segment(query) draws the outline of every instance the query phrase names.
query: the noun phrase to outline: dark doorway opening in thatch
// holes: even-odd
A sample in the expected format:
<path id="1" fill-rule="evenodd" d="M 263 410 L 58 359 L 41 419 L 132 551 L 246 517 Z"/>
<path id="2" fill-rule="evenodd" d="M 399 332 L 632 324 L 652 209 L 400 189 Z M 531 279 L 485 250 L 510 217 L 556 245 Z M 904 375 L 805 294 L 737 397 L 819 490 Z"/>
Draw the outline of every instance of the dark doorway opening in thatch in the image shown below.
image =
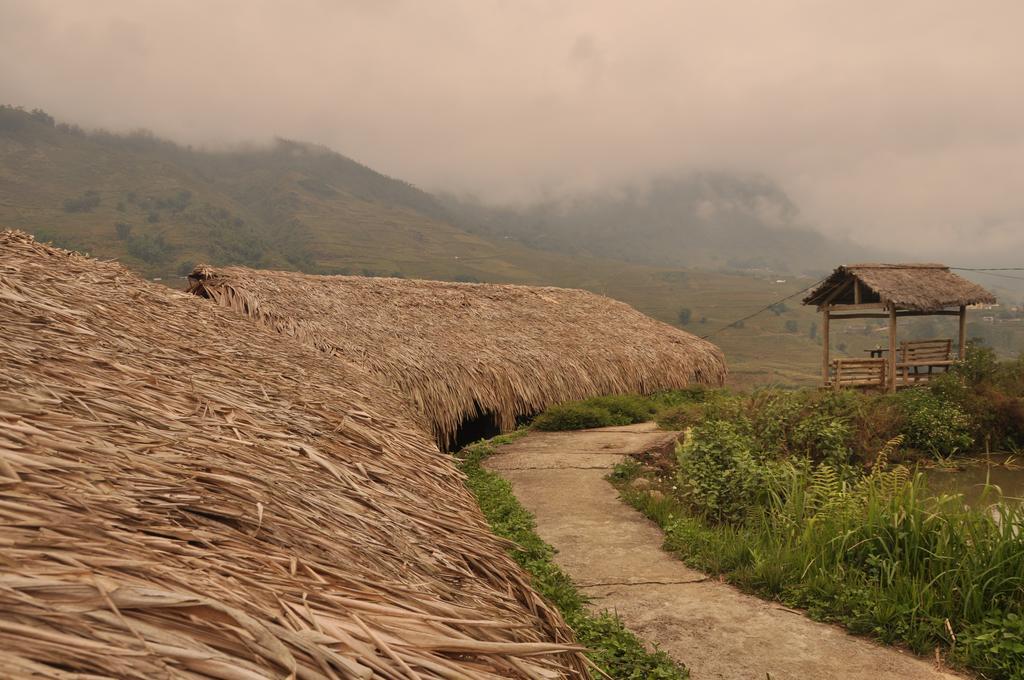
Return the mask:
<path id="1" fill-rule="evenodd" d="M 493 437 L 502 433 L 496 415 L 492 412 L 478 412 L 477 415 L 464 419 L 454 433 L 448 443 L 447 450 L 452 451 L 457 451 L 467 445 L 479 440 Z"/>
<path id="2" fill-rule="evenodd" d="M 467 418 L 462 421 L 447 443 L 446 450 L 451 451 L 457 451 L 466 446 L 482 439 L 489 439 L 502 433 L 496 413 L 481 410 L 477 404 L 476 415 Z M 516 422 L 516 427 L 529 423 L 536 414 L 517 415 Z"/>

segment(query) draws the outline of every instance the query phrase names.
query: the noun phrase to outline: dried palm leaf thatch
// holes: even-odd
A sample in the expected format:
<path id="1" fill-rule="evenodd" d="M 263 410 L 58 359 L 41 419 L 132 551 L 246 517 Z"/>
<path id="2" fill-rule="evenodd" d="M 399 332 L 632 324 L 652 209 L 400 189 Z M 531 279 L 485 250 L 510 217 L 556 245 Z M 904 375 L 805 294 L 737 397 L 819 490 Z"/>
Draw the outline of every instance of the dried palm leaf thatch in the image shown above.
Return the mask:
<path id="1" fill-rule="evenodd" d="M 685 386 L 692 383 L 723 384 L 726 373 L 724 357 L 715 345 L 645 316 L 626 304 L 582 290 L 345 276 L 319 276 L 238 268 L 198 267 L 190 277 L 190 291 L 255 319 L 287 335 L 369 368 L 408 395 L 431 423 L 441 447 L 449 445 L 463 420 L 491 414 L 503 430 L 513 427 L 518 417 L 537 413 L 553 403 L 615 393 L 646 392 Z"/>
<path id="2" fill-rule="evenodd" d="M 855 280 L 862 285 L 861 298 L 863 302 L 877 302 L 900 309 L 930 312 L 939 311 L 949 307 L 996 302 L 995 296 L 983 287 L 952 272 L 947 265 L 931 263 L 910 263 L 888 264 L 865 263 L 840 266 L 819 286 L 804 299 L 803 304 L 826 305 L 854 304 L 856 298 L 852 285 Z"/>
<path id="3" fill-rule="evenodd" d="M 2 232 L 0 244 L 0 676 L 7 677 L 98 678 L 409 678 L 586 677 L 586 663 L 561 617 L 542 601 L 487 526 L 459 473 L 402 411 L 408 404 L 364 370 L 333 359 L 198 298 L 141 281 L 120 267 L 38 244 L 23 233 Z"/>

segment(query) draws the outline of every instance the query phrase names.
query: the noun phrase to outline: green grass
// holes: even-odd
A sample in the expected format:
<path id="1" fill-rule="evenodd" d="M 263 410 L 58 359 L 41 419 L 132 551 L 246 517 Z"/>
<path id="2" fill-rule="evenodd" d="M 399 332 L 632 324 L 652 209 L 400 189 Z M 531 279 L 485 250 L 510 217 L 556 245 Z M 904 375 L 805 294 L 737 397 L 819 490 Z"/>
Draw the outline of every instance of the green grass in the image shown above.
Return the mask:
<path id="1" fill-rule="evenodd" d="M 704 402 L 714 397 L 718 390 L 696 386 L 690 388 L 660 391 L 649 395 L 628 394 L 600 396 L 580 401 L 568 402 L 553 405 L 533 419 L 530 427 L 544 431 L 559 431 L 627 425 L 655 420 L 663 429 L 685 429 L 701 414 Z"/>
<path id="2" fill-rule="evenodd" d="M 467 486 L 475 495 L 482 511 L 494 533 L 518 544 L 518 549 L 511 551 L 511 556 L 530 574 L 534 588 L 557 608 L 576 633 L 578 640 L 590 650 L 588 657 L 612 678 L 626 680 L 675 680 L 688 677 L 686 670 L 672 661 L 663 651 L 648 652 L 639 638 L 626 629 L 619 618 L 608 612 L 593 614 L 586 610 L 587 599 L 575 586 L 569 577 L 553 561 L 555 551 L 536 534 L 534 518 L 516 499 L 508 482 L 483 468 L 480 463 L 501 444 L 506 443 L 526 432 L 521 431 L 468 446 L 457 454 L 457 463 L 467 477 Z"/>
<path id="3" fill-rule="evenodd" d="M 853 631 L 931 655 L 938 648 L 953 664 L 961 664 L 994 680 L 1024 679 L 1024 533 L 1024 509 L 1015 503 L 997 502 L 990 511 L 966 508 L 960 498 L 929 496 L 921 476 L 913 476 L 904 468 L 874 472 L 853 484 L 845 484 L 825 466 L 814 471 L 787 464 L 781 467 L 763 504 L 750 506 L 746 520 L 728 523 L 711 522 L 662 482 L 663 495 L 630 489 L 628 482 L 647 471 L 634 463 L 618 467 L 610 477 L 626 502 L 639 510 L 665 530 L 665 548 L 696 568 L 719 575 L 745 590 L 806 610 L 813 618 L 843 624 Z"/>
<path id="4" fill-rule="evenodd" d="M 532 428 L 544 431 L 556 431 L 627 425 L 644 422 L 652 418 L 656 410 L 653 398 L 637 395 L 610 395 L 588 399 L 583 401 L 562 403 L 551 406 L 532 421 Z"/>

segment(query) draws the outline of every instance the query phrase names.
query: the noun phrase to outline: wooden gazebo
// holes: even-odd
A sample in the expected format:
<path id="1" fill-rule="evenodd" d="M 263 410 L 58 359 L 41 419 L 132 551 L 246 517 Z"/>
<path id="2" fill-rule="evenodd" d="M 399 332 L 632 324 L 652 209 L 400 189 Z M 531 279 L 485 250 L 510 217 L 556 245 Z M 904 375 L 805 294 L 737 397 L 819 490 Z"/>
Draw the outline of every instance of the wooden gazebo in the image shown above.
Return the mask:
<path id="1" fill-rule="evenodd" d="M 815 305 L 822 313 L 823 348 L 822 379 L 825 386 L 837 389 L 844 387 L 875 387 L 891 391 L 926 380 L 935 372 L 945 371 L 955 361 L 952 339 L 905 341 L 898 344 L 897 321 L 900 317 L 932 315 L 959 317 L 959 335 L 955 358 L 962 358 L 965 350 L 967 305 L 994 304 L 997 299 L 988 290 L 950 271 L 949 267 L 941 264 L 852 264 L 838 267 L 825 281 L 803 300 L 805 305 Z M 867 318 L 889 319 L 889 344 L 886 356 L 830 359 L 829 332 L 831 321 Z M 886 350 L 878 350 L 880 356 Z"/>

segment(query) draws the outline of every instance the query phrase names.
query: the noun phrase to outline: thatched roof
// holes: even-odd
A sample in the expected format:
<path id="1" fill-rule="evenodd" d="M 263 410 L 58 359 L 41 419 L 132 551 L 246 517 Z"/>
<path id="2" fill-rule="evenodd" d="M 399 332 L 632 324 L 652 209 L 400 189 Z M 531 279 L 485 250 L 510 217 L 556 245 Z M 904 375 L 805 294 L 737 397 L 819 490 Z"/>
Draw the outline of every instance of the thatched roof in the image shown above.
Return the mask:
<path id="1" fill-rule="evenodd" d="M 720 385 L 727 374 L 722 352 L 711 343 L 643 315 L 624 303 L 585 291 L 555 288 L 340 276 L 319 276 L 238 268 L 216 269 L 200 266 L 190 278 L 192 291 L 328 352 L 367 366 L 404 392 L 429 419 L 442 446 L 448 444 L 464 419 L 492 413 L 502 430 L 514 426 L 517 417 L 533 414 L 553 403 L 612 393 L 647 392 L 699 383 Z"/>
<path id="2" fill-rule="evenodd" d="M 840 265 L 827 280 L 804 299 L 804 304 L 822 305 L 826 304 L 836 305 L 853 304 L 855 300 L 852 282 L 856 280 L 862 284 L 862 303 L 880 302 L 887 306 L 894 305 L 898 309 L 925 311 L 936 311 L 955 306 L 996 302 L 995 296 L 981 286 L 954 273 L 946 265 L 930 263 L 914 264 L 866 264 Z"/>
<path id="3" fill-rule="evenodd" d="M 0 618 L 0 675 L 7 677 L 98 678 L 400 678 L 584 677 L 586 666 L 560 616 L 543 602 L 488 528 L 460 474 L 402 410 L 407 403 L 364 371 L 255 325 L 204 300 L 141 281 L 117 264 L 103 263 L 36 243 L 24 234 L 0 232 Z"/>

